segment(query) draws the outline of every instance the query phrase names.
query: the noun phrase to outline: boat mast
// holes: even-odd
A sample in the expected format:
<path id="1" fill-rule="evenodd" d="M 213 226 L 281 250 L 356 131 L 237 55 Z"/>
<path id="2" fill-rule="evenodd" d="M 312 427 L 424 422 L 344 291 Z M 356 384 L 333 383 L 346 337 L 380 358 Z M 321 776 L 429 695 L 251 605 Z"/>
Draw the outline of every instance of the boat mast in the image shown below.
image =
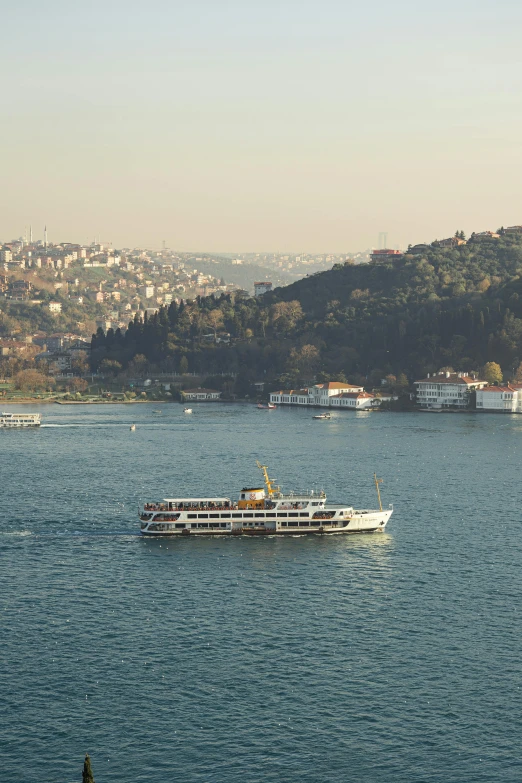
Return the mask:
<path id="1" fill-rule="evenodd" d="M 380 510 L 382 512 L 383 510 L 381 498 L 379 485 L 383 482 L 383 479 L 378 479 L 376 473 L 374 473 L 374 479 L 378 498 Z"/>
<path id="2" fill-rule="evenodd" d="M 269 478 L 268 472 L 268 468 L 266 465 L 262 465 L 259 461 L 255 461 L 257 466 L 263 473 L 264 479 L 266 485 L 268 497 L 272 498 L 276 493 L 280 492 L 280 486 L 273 487 L 273 480 Z"/>

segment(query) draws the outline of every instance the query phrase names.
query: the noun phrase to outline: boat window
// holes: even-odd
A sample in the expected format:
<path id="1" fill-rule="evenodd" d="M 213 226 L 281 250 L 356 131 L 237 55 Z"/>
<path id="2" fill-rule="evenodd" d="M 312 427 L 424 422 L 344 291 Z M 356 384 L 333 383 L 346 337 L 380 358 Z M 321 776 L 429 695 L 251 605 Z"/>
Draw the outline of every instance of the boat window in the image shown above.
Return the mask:
<path id="1" fill-rule="evenodd" d="M 221 514 L 220 517 L 222 519 L 230 519 L 231 515 L 229 513 L 227 514 Z"/>
<path id="2" fill-rule="evenodd" d="M 289 515 L 285 512 L 278 512 L 277 515 L 278 518 L 286 517 Z"/>
<path id="3" fill-rule="evenodd" d="M 301 527 L 309 526 L 309 522 L 307 521 L 300 521 L 299 524 L 300 528 Z"/>
<path id="4" fill-rule="evenodd" d="M 226 523 L 220 523 L 221 528 L 225 528 L 227 527 Z"/>
<path id="5" fill-rule="evenodd" d="M 185 523 L 177 523 L 174 527 L 178 529 L 185 528 Z"/>
<path id="6" fill-rule="evenodd" d="M 210 513 L 209 518 L 214 519 L 219 519 L 219 514 L 211 514 Z"/>
<path id="7" fill-rule="evenodd" d="M 282 523 L 281 521 L 281 526 L 283 527 L 287 527 L 288 523 L 284 521 Z"/>
<path id="8" fill-rule="evenodd" d="M 321 523 L 317 520 L 314 520 L 310 521 L 310 526 L 320 526 Z"/>
<path id="9" fill-rule="evenodd" d="M 197 523 L 191 523 L 190 527 L 193 529 L 198 527 Z"/>
<path id="10" fill-rule="evenodd" d="M 198 528 L 208 528 L 208 523 L 199 523 L 198 526 Z"/>
<path id="11" fill-rule="evenodd" d="M 309 518 L 307 517 L 309 516 L 307 512 L 302 512 L 298 515 L 301 517 Z"/>
<path id="12" fill-rule="evenodd" d="M 197 515 L 195 514 L 188 514 L 188 518 L 191 519 L 196 519 L 197 517 Z"/>
<path id="13" fill-rule="evenodd" d="M 243 518 L 253 518 L 254 515 L 251 513 L 244 513 L 243 516 Z"/>
<path id="14" fill-rule="evenodd" d="M 295 512 L 291 512 L 287 515 L 290 517 L 298 517 L 299 515 L 299 514 Z"/>
<path id="15" fill-rule="evenodd" d="M 320 504 L 317 502 L 312 502 L 311 504 L 312 506 L 316 506 Z"/>
<path id="16" fill-rule="evenodd" d="M 198 514 L 198 519 L 208 519 L 209 514 Z"/>
<path id="17" fill-rule="evenodd" d="M 230 516 L 235 519 L 240 519 L 242 518 L 242 514 L 238 513 L 235 513 Z"/>
<path id="18" fill-rule="evenodd" d="M 245 495 L 243 492 L 241 495 L 241 499 L 245 499 Z"/>

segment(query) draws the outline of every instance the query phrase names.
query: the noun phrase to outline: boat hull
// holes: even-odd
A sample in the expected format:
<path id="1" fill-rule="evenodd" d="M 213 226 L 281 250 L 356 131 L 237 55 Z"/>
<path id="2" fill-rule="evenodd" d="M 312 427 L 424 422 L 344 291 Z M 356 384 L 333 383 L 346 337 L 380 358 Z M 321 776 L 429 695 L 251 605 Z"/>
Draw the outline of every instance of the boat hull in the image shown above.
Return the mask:
<path id="1" fill-rule="evenodd" d="M 162 523 L 155 525 L 164 529 L 150 529 L 148 525 L 140 531 L 143 536 L 150 537 L 176 537 L 183 536 L 187 537 L 208 536 L 276 536 L 315 535 L 333 535 L 369 533 L 383 533 L 387 523 L 393 512 L 393 508 L 386 511 L 355 511 L 347 518 L 342 520 L 335 525 L 327 524 L 321 526 L 307 527 L 282 527 L 275 521 L 271 523 L 268 519 L 263 526 L 255 527 L 246 527 L 239 524 L 237 526 L 225 529 L 214 528 L 192 527 L 175 528 L 174 524 Z"/>

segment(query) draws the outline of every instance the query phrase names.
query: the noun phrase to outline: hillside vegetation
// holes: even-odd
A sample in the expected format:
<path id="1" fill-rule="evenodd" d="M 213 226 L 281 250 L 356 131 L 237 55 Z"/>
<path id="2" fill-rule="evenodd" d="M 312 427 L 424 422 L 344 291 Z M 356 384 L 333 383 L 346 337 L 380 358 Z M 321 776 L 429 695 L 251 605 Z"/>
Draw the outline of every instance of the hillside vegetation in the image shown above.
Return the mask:
<path id="1" fill-rule="evenodd" d="M 448 248 L 432 245 L 421 254 L 407 253 L 397 260 L 355 266 L 347 263 L 273 291 L 261 298 L 209 297 L 164 308 L 144 323 L 136 318 L 125 335 L 99 332 L 93 339 L 93 363 L 97 367 L 103 359 L 115 360 L 125 367 L 139 354 L 139 360 L 170 371 L 188 366 L 190 370 L 208 372 L 239 372 L 246 380 L 259 379 L 290 384 L 305 381 L 320 373 L 325 377 L 365 378 L 404 373 L 411 379 L 447 365 L 466 370 L 478 369 L 491 360 L 499 363 L 507 376 L 514 373 L 522 358 L 522 234 L 503 234 L 497 239 L 479 239 L 474 236 L 463 246 Z"/>

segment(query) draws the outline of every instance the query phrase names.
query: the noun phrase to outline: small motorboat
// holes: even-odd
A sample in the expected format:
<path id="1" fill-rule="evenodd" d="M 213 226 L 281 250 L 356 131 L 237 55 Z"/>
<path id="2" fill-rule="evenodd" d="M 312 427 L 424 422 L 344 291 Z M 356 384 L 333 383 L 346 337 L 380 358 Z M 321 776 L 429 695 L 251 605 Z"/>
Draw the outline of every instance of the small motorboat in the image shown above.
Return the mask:
<path id="1" fill-rule="evenodd" d="M 134 424 L 133 423 L 130 427 L 130 431 L 133 432 L 136 430 L 136 425 Z"/>
<path id="2" fill-rule="evenodd" d="M 156 414 L 160 414 L 163 412 L 160 410 L 153 410 L 152 413 Z"/>
<path id="3" fill-rule="evenodd" d="M 328 420 L 331 419 L 331 414 L 327 413 L 322 413 L 324 414 L 320 414 L 313 416 L 313 419 L 324 419 Z"/>
<path id="4" fill-rule="evenodd" d="M 192 408 L 184 408 L 184 413 L 187 414 L 192 414 Z"/>
<path id="5" fill-rule="evenodd" d="M 257 406 L 258 409 L 268 410 L 272 410 L 276 408 L 276 405 L 271 403 L 269 403 L 266 405 L 259 403 Z"/>

